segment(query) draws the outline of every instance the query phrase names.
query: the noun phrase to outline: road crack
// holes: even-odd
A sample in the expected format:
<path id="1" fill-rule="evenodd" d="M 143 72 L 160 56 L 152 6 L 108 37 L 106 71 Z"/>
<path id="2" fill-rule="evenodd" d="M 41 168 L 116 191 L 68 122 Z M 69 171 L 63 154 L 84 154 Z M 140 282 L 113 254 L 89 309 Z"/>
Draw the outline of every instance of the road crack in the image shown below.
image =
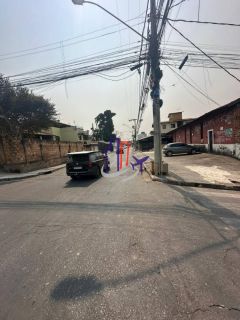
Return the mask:
<path id="1" fill-rule="evenodd" d="M 236 311 L 240 312 L 240 308 L 234 307 L 229 307 L 219 304 L 213 304 L 209 305 L 205 308 L 197 308 L 191 312 L 188 313 L 192 315 L 198 312 L 207 312 L 212 308 L 216 308 L 225 310 L 230 311 Z"/>

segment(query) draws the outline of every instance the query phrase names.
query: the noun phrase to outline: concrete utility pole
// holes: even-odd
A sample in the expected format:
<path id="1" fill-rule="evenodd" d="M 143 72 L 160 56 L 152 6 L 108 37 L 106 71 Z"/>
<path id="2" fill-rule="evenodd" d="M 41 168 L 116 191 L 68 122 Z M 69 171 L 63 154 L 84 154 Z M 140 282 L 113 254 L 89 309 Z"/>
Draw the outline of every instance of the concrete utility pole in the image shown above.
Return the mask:
<path id="1" fill-rule="evenodd" d="M 160 108 L 162 104 L 162 100 L 160 98 L 160 80 L 162 76 L 162 72 L 159 66 L 159 46 L 157 36 L 157 21 L 156 4 L 156 0 L 150 0 L 151 5 L 150 8 L 151 33 L 150 44 L 150 55 L 151 77 L 151 96 L 153 100 L 153 119 L 154 141 L 154 174 L 158 176 L 162 175 L 162 160 L 161 139 L 160 116 Z"/>
<path id="2" fill-rule="evenodd" d="M 136 148 L 136 139 L 137 141 L 136 133 L 137 135 L 136 129 L 137 123 L 137 119 L 129 119 L 129 122 L 133 121 L 134 123 L 133 127 L 132 127 L 134 130 L 133 139 L 133 143 Z"/>

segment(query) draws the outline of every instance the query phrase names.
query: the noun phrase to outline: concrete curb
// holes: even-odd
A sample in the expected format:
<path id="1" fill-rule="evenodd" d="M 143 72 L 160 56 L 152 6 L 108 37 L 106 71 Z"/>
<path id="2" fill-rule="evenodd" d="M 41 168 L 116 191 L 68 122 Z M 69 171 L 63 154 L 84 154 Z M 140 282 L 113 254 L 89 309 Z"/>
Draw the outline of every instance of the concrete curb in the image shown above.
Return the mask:
<path id="1" fill-rule="evenodd" d="M 9 181 L 14 181 L 26 179 L 43 175 L 50 174 L 56 171 L 60 170 L 65 167 L 65 164 L 56 168 L 50 168 L 45 170 L 30 174 L 23 175 L 18 177 L 18 176 L 1 177 L 0 178 L 0 182 Z"/>
<path id="2" fill-rule="evenodd" d="M 240 186 L 230 186 L 221 184 L 203 183 L 194 182 L 182 181 L 173 180 L 166 177 L 158 177 L 154 175 L 152 175 L 149 169 L 145 166 L 144 166 L 146 171 L 149 175 L 152 181 L 156 181 L 168 184 L 182 186 L 194 187 L 205 188 L 217 189 L 224 190 L 240 191 Z"/>

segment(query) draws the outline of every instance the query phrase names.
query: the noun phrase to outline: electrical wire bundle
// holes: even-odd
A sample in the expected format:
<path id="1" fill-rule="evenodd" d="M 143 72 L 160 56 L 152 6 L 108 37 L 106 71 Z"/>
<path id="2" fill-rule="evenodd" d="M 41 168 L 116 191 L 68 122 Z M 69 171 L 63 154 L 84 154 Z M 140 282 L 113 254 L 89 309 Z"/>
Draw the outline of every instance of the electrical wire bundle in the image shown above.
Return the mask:
<path id="1" fill-rule="evenodd" d="M 11 82 L 12 86 L 31 86 L 32 88 L 36 88 L 44 84 L 49 84 L 54 83 L 65 80 L 87 75 L 100 73 L 105 71 L 121 69 L 128 67 L 137 62 L 146 60 L 146 51 L 142 51 L 140 58 L 139 55 L 139 45 L 134 45 L 129 48 L 125 48 L 120 50 L 111 51 L 107 53 L 70 61 L 63 65 L 62 63 L 39 69 L 23 73 L 10 76 L 9 79 Z"/>

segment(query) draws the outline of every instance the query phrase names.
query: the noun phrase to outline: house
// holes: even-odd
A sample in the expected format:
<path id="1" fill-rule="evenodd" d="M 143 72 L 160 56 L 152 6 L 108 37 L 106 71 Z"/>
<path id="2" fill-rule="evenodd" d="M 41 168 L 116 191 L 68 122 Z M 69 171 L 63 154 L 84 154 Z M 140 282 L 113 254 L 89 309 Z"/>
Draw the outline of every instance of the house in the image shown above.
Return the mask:
<path id="1" fill-rule="evenodd" d="M 77 130 L 78 136 L 80 141 L 90 141 L 91 139 L 90 135 L 89 130 L 84 130 L 83 127 L 78 127 Z"/>
<path id="2" fill-rule="evenodd" d="M 43 130 L 37 134 L 35 136 L 41 140 L 58 141 L 65 142 L 63 141 L 72 142 L 77 142 L 81 139 L 79 139 L 77 127 L 62 123 L 58 122 L 54 123 L 53 122 L 53 126 L 48 128 L 48 129 Z"/>
<path id="3" fill-rule="evenodd" d="M 160 123 L 161 127 L 161 131 L 162 135 L 164 135 L 171 131 L 184 125 L 194 120 L 193 118 L 189 118 L 185 119 L 182 118 L 182 112 L 176 112 L 174 113 L 169 113 L 168 118 L 169 119 L 168 121 L 164 121 Z"/>
<path id="4" fill-rule="evenodd" d="M 206 149 L 210 152 L 214 152 L 233 156 L 240 159 L 240 98 L 218 108 L 213 110 L 186 124 L 179 128 L 177 128 L 168 133 L 168 136 L 172 138 L 174 142 L 181 142 L 185 143 L 205 146 Z"/>

